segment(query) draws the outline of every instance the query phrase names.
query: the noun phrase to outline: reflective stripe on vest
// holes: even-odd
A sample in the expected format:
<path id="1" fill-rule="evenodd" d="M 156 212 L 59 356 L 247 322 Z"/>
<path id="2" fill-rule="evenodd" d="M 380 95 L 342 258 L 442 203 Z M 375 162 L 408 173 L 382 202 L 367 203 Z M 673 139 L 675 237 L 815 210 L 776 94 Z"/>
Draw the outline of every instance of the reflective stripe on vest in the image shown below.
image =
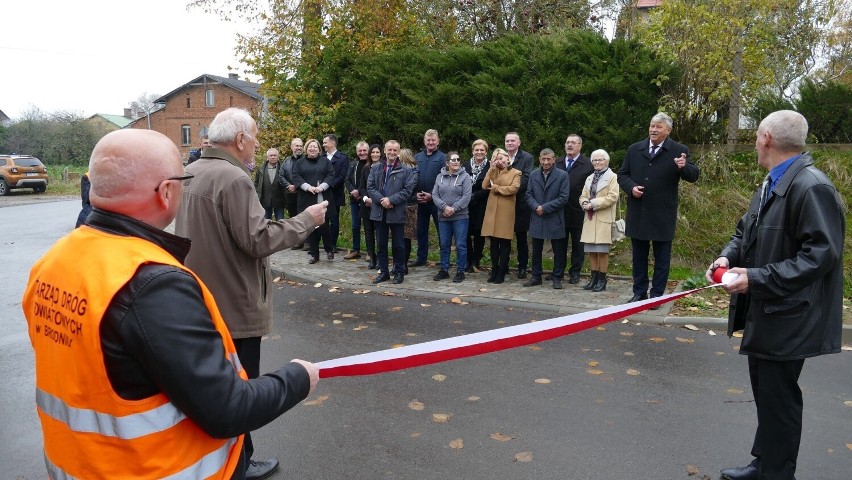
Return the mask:
<path id="1" fill-rule="evenodd" d="M 227 440 L 222 447 L 206 455 L 195 464 L 188 467 L 180 472 L 162 479 L 163 480 L 193 480 L 201 478 L 206 478 L 216 473 L 226 461 L 230 451 L 237 439 L 233 438 Z M 71 476 L 55 465 L 45 456 L 45 465 L 51 480 L 77 480 L 76 477 Z"/>

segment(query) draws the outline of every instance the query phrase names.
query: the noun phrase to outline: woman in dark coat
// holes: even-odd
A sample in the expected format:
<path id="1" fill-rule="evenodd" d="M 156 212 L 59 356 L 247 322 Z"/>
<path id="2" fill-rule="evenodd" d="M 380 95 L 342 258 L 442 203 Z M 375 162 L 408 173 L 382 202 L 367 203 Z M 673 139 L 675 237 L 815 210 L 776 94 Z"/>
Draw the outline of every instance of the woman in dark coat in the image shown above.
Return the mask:
<path id="1" fill-rule="evenodd" d="M 383 160 L 382 146 L 378 144 L 374 144 L 369 146 L 369 152 L 367 162 L 363 168 L 362 174 L 359 178 L 358 189 L 361 196 L 360 213 L 361 222 L 365 233 L 366 249 L 369 259 L 368 270 L 374 270 L 377 268 L 376 249 L 376 239 L 375 224 L 370 218 L 372 200 L 369 196 L 367 190 L 367 181 L 372 167 Z"/>
<path id="2" fill-rule="evenodd" d="M 469 213 L 468 242 L 469 253 L 467 259 L 466 272 L 471 273 L 477 272 L 481 269 L 480 263 L 483 256 L 485 237 L 481 236 L 481 230 L 487 202 L 489 191 L 482 188 L 482 183 L 489 168 L 488 153 L 488 144 L 485 140 L 479 139 L 472 144 L 473 156 L 469 163 L 465 163 L 464 168 L 470 176 L 472 184 L 472 196 L 468 208 Z"/>
<path id="3" fill-rule="evenodd" d="M 326 155 L 320 155 L 320 145 L 317 139 L 310 139 L 305 144 L 305 157 L 293 166 L 293 180 L 298 189 L 297 204 L 297 209 L 300 214 L 309 206 L 322 202 L 326 196 L 330 200 L 326 214 L 326 222 L 310 233 L 307 240 L 309 247 L 310 258 L 309 263 L 316 263 L 319 259 L 319 239 L 321 234 L 323 240 L 323 244 L 329 260 L 334 259 L 334 253 L 329 220 L 332 216 L 336 216 L 336 205 L 328 191 L 334 178 L 334 171 L 331 163 Z"/>

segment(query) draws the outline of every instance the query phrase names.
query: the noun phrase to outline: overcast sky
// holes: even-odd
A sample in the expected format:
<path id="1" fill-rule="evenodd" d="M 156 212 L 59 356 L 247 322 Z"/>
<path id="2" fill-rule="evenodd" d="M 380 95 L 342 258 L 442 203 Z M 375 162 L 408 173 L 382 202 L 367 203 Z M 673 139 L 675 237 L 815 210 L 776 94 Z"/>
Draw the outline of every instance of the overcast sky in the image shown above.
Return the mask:
<path id="1" fill-rule="evenodd" d="M 227 76 L 229 67 L 241 67 L 233 51 L 237 33 L 245 33 L 247 27 L 227 23 L 198 9 L 186 10 L 186 0 L 14 0 L 3 3 L 0 43 L 0 109 L 14 120 L 34 105 L 45 112 L 74 111 L 87 116 L 97 113 L 122 114 L 124 107 L 144 93 L 165 94 L 202 74 Z M 243 79 L 242 68 L 234 71 Z"/>

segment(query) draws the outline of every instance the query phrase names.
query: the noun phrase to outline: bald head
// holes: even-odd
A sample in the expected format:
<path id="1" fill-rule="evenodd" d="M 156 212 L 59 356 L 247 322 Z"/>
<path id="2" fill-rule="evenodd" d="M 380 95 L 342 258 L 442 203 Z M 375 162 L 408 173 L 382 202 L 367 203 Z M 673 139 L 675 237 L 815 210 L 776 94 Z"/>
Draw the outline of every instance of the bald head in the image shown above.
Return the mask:
<path id="1" fill-rule="evenodd" d="M 91 183 L 90 198 L 92 205 L 96 208 L 129 216 L 161 228 L 172 221 L 174 212 L 169 211 L 179 200 L 182 186 L 181 182 L 163 180 L 184 175 L 180 154 L 173 142 L 158 132 L 147 130 L 128 129 L 115 131 L 105 135 L 96 145 L 89 161 L 89 176 Z M 165 224 L 160 225 L 169 215 L 173 215 Z"/>

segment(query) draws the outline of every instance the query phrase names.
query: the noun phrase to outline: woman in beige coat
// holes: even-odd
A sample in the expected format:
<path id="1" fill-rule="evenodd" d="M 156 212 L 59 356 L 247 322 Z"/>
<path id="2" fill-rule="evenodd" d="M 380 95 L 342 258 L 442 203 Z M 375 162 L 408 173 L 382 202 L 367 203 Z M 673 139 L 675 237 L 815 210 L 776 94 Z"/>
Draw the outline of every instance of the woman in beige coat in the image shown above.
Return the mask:
<path id="1" fill-rule="evenodd" d="M 516 195 L 520 187 L 521 171 L 509 168 L 509 156 L 505 150 L 498 148 L 493 152 L 490 167 L 482 184 L 483 188 L 489 192 L 481 233 L 482 237 L 491 237 L 490 246 L 490 251 L 492 259 L 492 270 L 491 275 L 487 281 L 491 283 L 503 283 L 508 268 L 509 254 L 514 233 L 515 207 Z"/>
<path id="2" fill-rule="evenodd" d="M 619 188 L 616 174 L 608 168 L 610 157 L 606 151 L 600 149 L 592 152 L 591 159 L 594 171 L 586 180 L 579 200 L 582 208 L 586 212 L 582 229 L 581 241 L 584 245 L 584 250 L 589 255 L 591 266 L 591 280 L 582 288 L 596 292 L 606 290 L 609 251 L 612 243 L 611 231 L 612 225 L 616 218 L 616 207 L 619 195 Z"/>

